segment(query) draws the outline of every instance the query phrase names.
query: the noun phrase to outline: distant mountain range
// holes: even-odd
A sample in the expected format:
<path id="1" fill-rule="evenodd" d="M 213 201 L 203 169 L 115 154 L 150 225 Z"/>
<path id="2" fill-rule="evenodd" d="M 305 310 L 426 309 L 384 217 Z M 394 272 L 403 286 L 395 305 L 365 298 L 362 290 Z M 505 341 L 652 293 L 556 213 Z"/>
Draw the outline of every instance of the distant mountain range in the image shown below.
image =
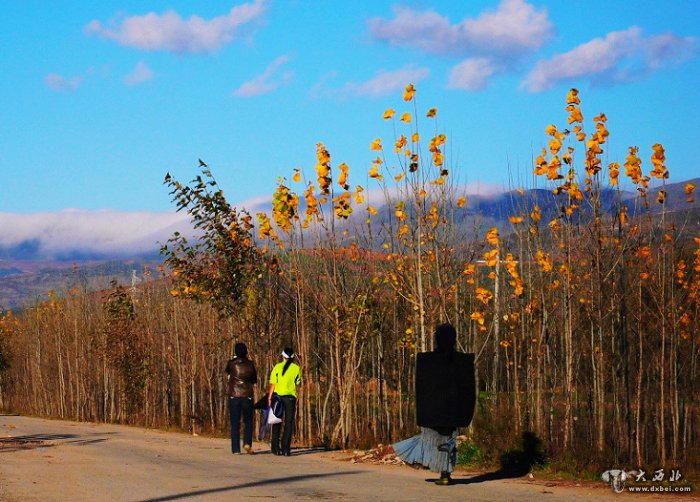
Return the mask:
<path id="1" fill-rule="evenodd" d="M 547 221 L 561 214 L 565 199 L 563 195 L 557 196 L 549 189 L 531 189 L 525 191 L 521 194 L 516 191 L 510 191 L 497 196 L 487 197 L 473 197 L 462 213 L 455 213 L 465 219 L 470 217 L 488 218 L 498 226 L 505 224 L 510 216 L 522 213 L 529 213 L 537 203 L 542 213 L 542 219 Z M 652 214 L 660 214 L 664 208 L 668 215 L 680 212 L 693 214 L 700 207 L 700 177 L 691 180 L 669 184 L 662 188 L 657 187 L 648 189 L 646 198 Z M 600 201 L 603 212 L 609 212 L 619 201 L 626 205 L 630 216 L 641 213 L 646 211 L 644 203 L 638 191 L 618 190 L 604 187 L 601 191 Z M 698 187 L 693 202 L 687 202 L 688 196 L 685 191 L 685 187 L 689 182 Z M 666 192 L 664 205 L 657 202 L 657 197 L 662 189 Z M 581 211 L 586 211 L 587 202 L 580 202 Z"/>
<path id="2" fill-rule="evenodd" d="M 27 238 L 9 246 L 0 244 L 0 311 L 19 308 L 27 303 L 46 298 L 49 290 L 54 290 L 59 294 L 74 287 L 87 292 L 107 288 L 112 279 L 130 287 L 134 271 L 140 278 L 145 266 L 153 270 L 161 263 L 157 241 L 165 242 L 175 230 L 186 231 L 186 215 L 178 214 L 157 213 L 147 230 L 146 237 L 117 242 L 116 238 L 111 237 L 115 243 L 111 253 L 110 240 L 105 238 L 87 249 L 78 242 L 80 235 L 72 247 L 69 239 L 63 240 L 59 251 L 48 257 L 38 238 Z M 520 193 L 515 190 L 488 196 L 472 195 L 467 197 L 467 204 L 454 212 L 455 223 L 469 233 L 474 229 L 484 229 L 496 225 L 505 233 L 511 228 L 507 219 L 513 215 L 529 213 L 535 204 L 539 205 L 544 222 L 561 213 L 561 200 L 555 196 L 550 189 L 530 189 Z M 665 206 L 669 219 L 686 224 L 694 231 L 700 231 L 700 178 L 666 185 L 666 199 Z M 638 194 L 631 191 L 617 191 L 606 188 L 601 193 L 602 210 L 609 210 L 618 199 L 627 205 L 630 216 L 643 210 Z M 652 213 L 659 213 L 663 208 L 656 201 L 660 188 L 649 189 L 647 198 Z M 684 186 L 690 182 L 699 187 L 694 202 L 688 204 Z M 380 217 L 388 217 L 394 208 L 386 207 L 380 209 Z M 140 218 L 149 218 L 148 213 L 141 213 Z M 68 237 L 79 234 L 67 232 Z"/>
<path id="3" fill-rule="evenodd" d="M 53 290 L 59 296 L 74 288 L 86 292 L 107 289 L 113 280 L 124 286 L 131 286 L 134 273 L 140 283 L 143 279 L 143 274 L 146 267 L 153 272 L 160 263 L 159 258 L 152 256 L 120 260 L 96 261 L 55 261 L 51 262 L 37 261 L 0 260 L 0 311 L 17 309 L 40 300 L 48 298 L 49 291 Z"/>

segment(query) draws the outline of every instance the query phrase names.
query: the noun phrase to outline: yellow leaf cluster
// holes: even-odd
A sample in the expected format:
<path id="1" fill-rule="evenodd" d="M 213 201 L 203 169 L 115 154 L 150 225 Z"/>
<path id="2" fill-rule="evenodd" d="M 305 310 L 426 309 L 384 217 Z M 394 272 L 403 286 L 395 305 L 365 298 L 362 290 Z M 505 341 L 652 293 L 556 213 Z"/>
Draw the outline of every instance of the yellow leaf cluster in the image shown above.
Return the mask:
<path id="1" fill-rule="evenodd" d="M 357 185 L 355 195 L 355 203 L 358 204 L 362 204 L 364 201 L 364 195 L 362 195 L 362 194 L 364 190 L 363 186 Z"/>
<path id="2" fill-rule="evenodd" d="M 315 189 L 314 185 L 310 183 L 308 187 L 304 193 L 304 197 L 306 204 L 304 228 L 307 228 L 309 224 L 315 216 L 318 219 L 320 219 L 319 203 L 314 194 Z"/>
<path id="3" fill-rule="evenodd" d="M 553 266 L 551 258 L 542 250 L 538 250 L 536 253 L 535 258 L 536 263 L 540 266 L 540 269 L 544 272 L 549 272 L 552 270 Z"/>
<path id="4" fill-rule="evenodd" d="M 577 89 L 573 88 L 568 92 L 566 99 L 566 103 L 570 105 L 572 104 L 576 105 L 581 103 L 580 99 L 578 96 L 579 92 Z"/>
<path id="5" fill-rule="evenodd" d="M 645 187 L 646 187 L 645 177 L 642 177 L 641 160 L 638 155 L 639 148 L 635 146 L 631 146 L 629 149 L 624 166 L 626 171 L 626 176 L 630 178 L 634 184 L 640 184 Z"/>
<path id="6" fill-rule="evenodd" d="M 497 228 L 496 227 L 492 227 L 487 233 L 485 238 L 487 243 L 491 244 L 493 246 L 499 246 L 499 233 Z"/>
<path id="7" fill-rule="evenodd" d="M 507 253 L 505 261 L 505 266 L 508 273 L 512 279 L 509 284 L 514 287 L 514 294 L 519 297 L 523 295 L 524 289 L 522 280 L 517 269 L 517 262 L 511 253 Z"/>
<path id="8" fill-rule="evenodd" d="M 395 151 L 396 153 L 400 153 L 403 148 L 407 145 L 407 138 L 402 133 L 397 140 L 395 144 Z"/>
<path id="9" fill-rule="evenodd" d="M 686 200 L 689 204 L 694 202 L 694 198 L 693 194 L 695 189 L 695 184 L 691 183 L 687 183 L 684 188 L 687 196 Z"/>
<path id="10" fill-rule="evenodd" d="M 415 88 L 414 85 L 409 83 L 406 87 L 404 93 L 403 98 L 405 102 L 411 101 L 414 97 L 415 92 Z"/>
<path id="11" fill-rule="evenodd" d="M 469 284 L 474 284 L 474 280 L 473 276 L 476 270 L 476 266 L 474 264 L 470 263 L 465 265 L 463 272 L 463 274 L 467 277 L 466 282 Z"/>
<path id="12" fill-rule="evenodd" d="M 333 198 L 334 206 L 334 210 L 337 217 L 341 219 L 346 219 L 352 214 L 353 210 L 350 204 L 350 198 L 351 194 L 349 192 L 345 192 L 340 195 Z"/>
<path id="13" fill-rule="evenodd" d="M 292 226 L 292 222 L 297 218 L 297 208 L 299 201 L 297 194 L 293 192 L 281 182 L 273 195 L 272 206 L 273 217 L 276 225 L 285 233 L 289 232 Z"/>
<path id="14" fill-rule="evenodd" d="M 487 266 L 492 267 L 493 267 L 497 264 L 498 260 L 499 249 L 497 248 L 496 248 L 484 253 L 483 257 L 485 262 Z"/>
<path id="15" fill-rule="evenodd" d="M 536 158 L 535 162 L 534 175 L 543 175 L 547 173 L 548 163 L 546 159 L 546 149 L 543 148 L 541 154 Z"/>
<path id="16" fill-rule="evenodd" d="M 605 122 L 607 121 L 605 114 L 601 114 L 593 119 L 596 121 L 596 132 L 592 134 L 587 143 L 587 148 L 585 166 L 586 172 L 589 177 L 592 177 L 601 170 L 601 161 L 599 156 L 604 152 L 600 146 L 605 143 L 609 133 L 605 126 Z"/>
<path id="17" fill-rule="evenodd" d="M 426 218 L 431 224 L 431 228 L 436 228 L 440 221 L 439 214 L 439 208 L 437 202 L 433 201 L 431 204 L 430 209 Z"/>
<path id="18" fill-rule="evenodd" d="M 657 143 L 652 146 L 653 153 L 651 157 L 653 168 L 650 173 L 651 176 L 658 179 L 665 179 L 669 177 L 668 171 L 665 165 L 665 151 L 662 145 Z"/>
<path id="19" fill-rule="evenodd" d="M 485 288 L 479 287 L 476 290 L 476 298 L 483 303 L 487 305 L 493 298 L 493 293 Z"/>
<path id="20" fill-rule="evenodd" d="M 349 168 L 347 164 L 343 162 L 338 167 L 340 174 L 338 180 L 338 185 L 345 190 L 349 190 L 349 186 L 347 182 L 349 173 Z"/>
<path id="21" fill-rule="evenodd" d="M 330 174 L 330 162 L 331 158 L 329 153 L 325 146 L 321 143 L 317 143 L 317 157 L 318 163 L 316 164 L 317 178 L 319 185 L 320 193 L 327 196 L 330 192 L 330 188 L 332 181 Z"/>
<path id="22" fill-rule="evenodd" d="M 562 227 L 561 226 L 559 218 L 554 218 L 548 223 L 548 227 L 553 231 L 555 232 L 560 231 Z"/>
<path id="23" fill-rule="evenodd" d="M 268 216 L 264 212 L 260 212 L 256 214 L 258 221 L 258 235 L 261 240 L 268 238 L 274 240 L 278 239 L 276 233 L 272 227 L 271 222 Z"/>
<path id="24" fill-rule="evenodd" d="M 483 326 L 485 322 L 484 314 L 478 311 L 474 311 L 476 312 L 471 313 L 470 318 L 473 321 L 477 322 L 478 324 Z"/>
<path id="25" fill-rule="evenodd" d="M 418 164 L 419 158 L 418 154 L 413 153 L 410 158 L 409 171 L 412 172 L 416 172 L 418 169 Z"/>
<path id="26" fill-rule="evenodd" d="M 575 122 L 582 123 L 583 119 L 582 113 L 580 107 L 573 104 L 571 104 L 566 107 L 566 111 L 570 112 L 568 119 L 568 124 L 577 123 Z"/>
<path id="27" fill-rule="evenodd" d="M 440 147 L 445 144 L 446 140 L 445 134 L 440 134 L 431 139 L 429 146 L 429 150 L 433 156 L 433 164 L 437 167 L 442 166 L 444 162 L 444 158 L 441 151 Z"/>
<path id="28" fill-rule="evenodd" d="M 623 205 L 620 210 L 619 219 L 621 225 L 625 225 L 628 220 L 628 209 L 626 205 Z"/>
<path id="29" fill-rule="evenodd" d="M 399 201 L 396 205 L 395 208 L 395 215 L 399 220 L 404 221 L 406 218 L 406 214 L 404 210 L 405 208 L 405 204 L 403 201 Z"/>
<path id="30" fill-rule="evenodd" d="M 382 181 L 383 180 L 383 176 L 379 173 L 379 164 L 374 163 L 370 169 L 369 174 L 368 172 L 369 177 Z"/>
<path id="31" fill-rule="evenodd" d="M 613 162 L 608 165 L 609 172 L 610 186 L 618 186 L 619 170 L 620 166 L 618 162 Z"/>

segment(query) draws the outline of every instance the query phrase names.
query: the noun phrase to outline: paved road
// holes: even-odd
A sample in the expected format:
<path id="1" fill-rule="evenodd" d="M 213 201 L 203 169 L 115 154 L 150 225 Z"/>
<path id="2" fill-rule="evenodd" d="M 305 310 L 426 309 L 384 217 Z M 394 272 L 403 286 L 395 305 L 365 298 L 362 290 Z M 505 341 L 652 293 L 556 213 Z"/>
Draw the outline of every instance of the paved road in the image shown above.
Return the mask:
<path id="1" fill-rule="evenodd" d="M 576 502 L 610 500 L 620 501 L 620 497 L 602 487 L 573 487 L 520 479 L 492 479 L 472 474 L 455 475 L 457 485 L 441 488 L 425 480 L 436 479 L 433 473 L 404 466 L 352 464 L 347 454 L 298 448 L 290 458 L 270 455 L 266 444 L 254 444 L 255 455 L 230 455 L 229 440 L 208 438 L 130 427 L 60 421 L 5 415 L 0 417 L 0 500 L 11 502 L 39 501 L 144 501 L 197 500 L 214 501 L 275 499 L 286 500 L 403 501 L 512 501 L 539 500 Z"/>

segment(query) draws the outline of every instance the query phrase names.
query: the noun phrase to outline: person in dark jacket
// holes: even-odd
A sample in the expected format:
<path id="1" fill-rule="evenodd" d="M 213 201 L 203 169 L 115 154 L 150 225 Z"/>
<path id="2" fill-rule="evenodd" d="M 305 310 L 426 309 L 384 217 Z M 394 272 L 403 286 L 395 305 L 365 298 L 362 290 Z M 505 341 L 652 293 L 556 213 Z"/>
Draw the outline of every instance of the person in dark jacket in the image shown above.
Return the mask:
<path id="1" fill-rule="evenodd" d="M 437 485 L 448 485 L 452 482 L 450 476 L 456 460 L 456 439 L 458 427 L 468 427 L 473 417 L 476 401 L 476 393 L 474 363 L 474 354 L 465 354 L 455 350 L 456 338 L 456 329 L 450 324 L 441 324 L 436 328 L 434 352 L 418 353 L 416 364 L 416 413 L 417 423 L 421 428 L 421 434 L 395 444 L 394 449 L 397 455 L 408 464 L 420 464 L 442 474 Z"/>
<path id="2" fill-rule="evenodd" d="M 254 362 L 247 357 L 247 346 L 243 343 L 237 343 L 234 349 L 235 357 L 227 363 L 226 372 L 228 376 L 227 389 L 229 414 L 231 430 L 231 450 L 233 454 L 240 454 L 240 422 L 242 417 L 244 425 L 244 434 L 243 441 L 246 452 L 252 455 L 253 421 L 253 406 L 254 386 L 257 382 L 257 374 Z"/>

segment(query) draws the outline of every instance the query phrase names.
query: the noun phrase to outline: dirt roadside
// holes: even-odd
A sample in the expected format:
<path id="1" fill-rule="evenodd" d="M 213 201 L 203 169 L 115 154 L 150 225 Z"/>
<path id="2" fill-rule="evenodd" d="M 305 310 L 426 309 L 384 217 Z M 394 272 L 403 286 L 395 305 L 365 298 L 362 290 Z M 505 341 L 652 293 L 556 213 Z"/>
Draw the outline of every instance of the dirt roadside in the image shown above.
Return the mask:
<path id="1" fill-rule="evenodd" d="M 18 416 L 0 416 L 0 500 L 9 502 L 32 501 L 98 501 L 237 500 L 280 499 L 291 500 L 424 501 L 428 500 L 513 501 L 538 500 L 574 502 L 616 500 L 691 500 L 687 496 L 616 494 L 602 485 L 571 486 L 567 483 L 526 479 L 490 479 L 482 474 L 457 472 L 454 486 L 439 487 L 430 482 L 436 474 L 399 465 L 368 465 L 350 463 L 352 455 L 340 452 L 327 452 L 306 448 L 295 448 L 291 457 L 272 456 L 267 445 L 259 443 L 254 444 L 255 455 L 231 455 L 229 441 L 132 427 L 48 420 Z"/>

